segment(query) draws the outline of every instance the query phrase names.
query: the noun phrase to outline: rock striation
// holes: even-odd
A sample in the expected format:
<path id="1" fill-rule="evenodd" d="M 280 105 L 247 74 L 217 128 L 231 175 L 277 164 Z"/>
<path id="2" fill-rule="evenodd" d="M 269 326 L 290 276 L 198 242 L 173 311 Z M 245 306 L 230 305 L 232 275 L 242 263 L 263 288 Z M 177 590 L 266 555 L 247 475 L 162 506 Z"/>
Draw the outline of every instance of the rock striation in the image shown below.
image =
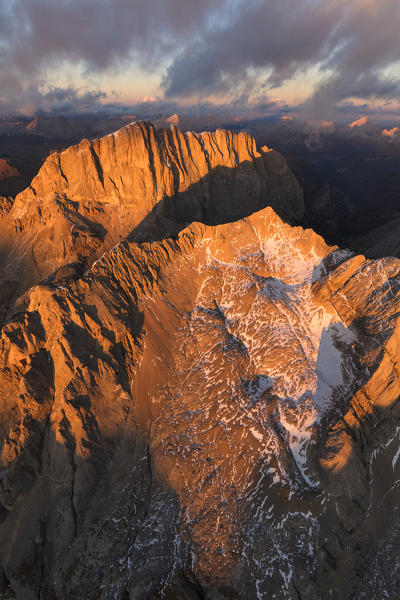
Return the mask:
<path id="1" fill-rule="evenodd" d="M 301 189 L 283 158 L 277 153 L 266 148 L 258 153 L 253 139 L 245 133 L 235 134 L 222 130 L 204 134 L 183 133 L 173 126 L 168 129 L 157 129 L 148 123 L 133 123 L 110 135 L 93 141 L 85 140 L 63 152 L 51 154 L 29 187 L 16 198 L 12 209 L 2 224 L 2 261 L 4 270 L 3 289 L 12 290 L 16 276 L 19 282 L 9 299 L 9 305 L 28 288 L 68 265 L 76 265 L 79 273 L 129 234 L 142 240 L 174 234 L 194 220 L 213 224 L 240 218 L 268 205 L 276 206 L 286 218 L 299 218 L 304 209 Z"/>
<path id="2" fill-rule="evenodd" d="M 29 221 L 35 233 L 23 248 L 37 249 L 40 236 L 44 242 L 56 217 L 64 224 L 76 213 L 108 229 L 95 245 L 89 235 L 59 257 L 59 237 L 48 238 L 49 258 L 36 250 L 37 273 L 8 314 L 1 331 L 0 358 L 1 417 L 0 558 L 0 593 L 20 599 L 256 599 L 311 600 L 396 597 L 400 573 L 396 548 L 399 542 L 399 364 L 400 260 L 392 258 L 369 260 L 327 244 L 313 231 L 290 225 L 275 212 L 291 220 L 303 210 L 301 193 L 282 158 L 272 151 L 258 152 L 249 136 L 218 132 L 199 136 L 138 124 L 97 142 L 86 142 L 49 158 L 30 189 L 18 196 L 6 222 L 20 222 L 15 239 L 25 239 Z M 114 229 L 109 224 L 111 214 L 129 215 Z M 52 259 L 57 270 L 49 274 Z M 75 267 L 66 262 L 73 254 Z"/>

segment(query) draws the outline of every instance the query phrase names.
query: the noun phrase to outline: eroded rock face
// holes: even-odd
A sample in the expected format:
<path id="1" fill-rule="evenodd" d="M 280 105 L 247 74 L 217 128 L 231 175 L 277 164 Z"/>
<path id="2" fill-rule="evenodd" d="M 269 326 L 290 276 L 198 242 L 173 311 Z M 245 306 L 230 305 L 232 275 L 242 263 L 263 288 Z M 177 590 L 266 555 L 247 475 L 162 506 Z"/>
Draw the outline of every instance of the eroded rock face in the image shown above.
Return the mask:
<path id="1" fill-rule="evenodd" d="M 0 291 L 10 292 L 9 305 L 31 286 L 52 275 L 59 269 L 72 264 L 82 271 L 114 245 L 131 233 L 137 240 L 159 239 L 175 233 L 194 220 L 210 223 L 229 222 L 269 205 L 278 207 L 287 218 L 298 218 L 304 209 L 302 193 L 297 181 L 279 154 L 266 148 L 258 152 L 253 139 L 247 133 L 235 134 L 222 130 L 212 133 L 184 134 L 175 127 L 160 130 L 148 123 L 132 123 L 115 133 L 93 141 L 85 140 L 63 152 L 51 154 L 29 188 L 17 196 L 11 211 L 1 223 L 0 258 L 4 273 L 0 286 Z"/>
<path id="2" fill-rule="evenodd" d="M 198 200 L 207 221 L 219 221 L 218 194 L 229 203 L 228 190 L 248 190 L 255 203 L 261 188 L 276 189 L 270 198 L 287 198 L 281 210 L 297 211 L 285 183 L 292 180 L 279 156 L 267 151 L 259 155 L 248 139 L 218 131 L 201 140 L 218 141 L 219 161 L 234 160 L 225 177 L 213 180 L 218 164 L 200 178 L 204 197 L 163 193 L 157 209 L 142 218 L 142 228 L 122 230 L 129 235 L 109 250 L 104 242 L 98 259 L 90 243 L 81 243 L 90 258 L 83 272 L 81 262 L 59 267 L 46 280 L 27 289 L 1 331 L 0 360 L 1 417 L 0 592 L 22 599 L 197 599 L 253 598 L 306 599 L 395 597 L 400 572 L 396 549 L 399 542 L 399 402 L 398 347 L 399 343 L 400 261 L 396 259 L 369 260 L 330 246 L 312 231 L 288 225 L 269 207 L 231 223 L 183 225 L 175 215 Z M 130 185 L 128 166 L 121 179 L 142 194 L 129 215 L 167 181 L 163 155 L 159 162 L 163 176 L 154 173 L 141 141 L 150 132 L 164 153 L 163 136 L 182 136 L 175 131 L 158 133 L 142 124 L 127 129 L 137 140 L 130 145 L 143 159 L 140 173 Z M 75 174 L 62 164 L 58 192 L 83 197 L 81 178 L 88 177 L 88 203 L 106 204 L 108 191 L 96 181 L 90 166 L 91 146 L 84 141 Z M 36 210 L 46 232 L 46 194 L 41 173 L 35 188 L 18 197 L 12 219 Z M 253 154 L 253 161 L 237 159 L 243 141 Z M 188 134 L 181 140 L 200 145 L 199 138 Z M 116 137 L 98 143 L 115 148 Z M 222 152 L 224 139 L 236 150 Z M 102 174 L 113 171 L 102 158 Z M 264 155 L 271 161 L 263 176 Z M 109 205 L 126 206 L 111 197 Z M 30 199 L 21 214 L 23 198 Z"/>
<path id="3" fill-rule="evenodd" d="M 394 417 L 400 392 L 394 357 L 397 341 L 399 260 L 368 261 L 327 246 L 315 233 L 286 225 L 269 208 L 236 223 L 211 227 L 195 224 L 172 240 L 141 244 L 125 241 L 107 253 L 77 282 L 55 289 L 41 284 L 29 292 L 28 307 L 20 319 L 5 326 L 2 333 L 2 512 L 1 540 L 4 579 L 20 598 L 82 598 L 233 597 L 328 598 L 330 593 L 346 599 L 349 581 L 359 586 L 353 571 L 357 552 L 363 552 L 372 527 L 377 540 L 381 506 L 374 503 L 374 465 L 389 454 L 397 470 Z"/>

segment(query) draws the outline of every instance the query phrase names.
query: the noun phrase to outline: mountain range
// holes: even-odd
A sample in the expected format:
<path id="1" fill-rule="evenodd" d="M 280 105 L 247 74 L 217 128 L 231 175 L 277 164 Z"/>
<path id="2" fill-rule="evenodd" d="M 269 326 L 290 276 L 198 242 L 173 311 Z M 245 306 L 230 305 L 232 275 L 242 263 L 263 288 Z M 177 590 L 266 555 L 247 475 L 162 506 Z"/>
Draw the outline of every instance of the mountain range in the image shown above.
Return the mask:
<path id="1" fill-rule="evenodd" d="M 330 184 L 311 179 L 299 155 L 285 158 L 268 143 L 259 146 L 249 133 L 224 130 L 184 133 L 172 123 L 133 122 L 112 133 L 52 152 L 26 188 L 14 197 L 1 197 L 0 260 L 1 269 L 0 420 L 0 597 L 22 600 L 157 599 L 243 599 L 316 600 L 396 597 L 400 584 L 399 447 L 400 259 L 378 256 L 376 239 L 367 228 L 362 231 L 368 256 L 358 253 L 359 235 L 341 237 L 352 242 L 347 250 L 333 243 L 347 206 Z M 328 231 L 328 241 L 306 225 Z M 392 221 L 393 243 L 398 231 Z"/>

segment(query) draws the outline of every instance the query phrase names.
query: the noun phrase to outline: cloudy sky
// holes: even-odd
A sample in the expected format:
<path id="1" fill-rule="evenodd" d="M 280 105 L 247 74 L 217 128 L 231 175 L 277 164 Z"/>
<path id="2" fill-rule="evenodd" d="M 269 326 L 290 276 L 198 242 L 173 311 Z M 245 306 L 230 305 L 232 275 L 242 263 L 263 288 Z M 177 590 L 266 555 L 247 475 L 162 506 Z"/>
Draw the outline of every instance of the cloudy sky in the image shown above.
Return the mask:
<path id="1" fill-rule="evenodd" d="M 84 112 L 107 106 L 153 104 L 158 107 L 172 108 L 177 105 L 228 106 L 234 111 L 268 113 L 296 112 L 323 119 L 349 114 L 386 114 L 400 118 L 400 0 L 0 0 L 0 115 L 21 112 L 32 113 L 38 110 Z"/>

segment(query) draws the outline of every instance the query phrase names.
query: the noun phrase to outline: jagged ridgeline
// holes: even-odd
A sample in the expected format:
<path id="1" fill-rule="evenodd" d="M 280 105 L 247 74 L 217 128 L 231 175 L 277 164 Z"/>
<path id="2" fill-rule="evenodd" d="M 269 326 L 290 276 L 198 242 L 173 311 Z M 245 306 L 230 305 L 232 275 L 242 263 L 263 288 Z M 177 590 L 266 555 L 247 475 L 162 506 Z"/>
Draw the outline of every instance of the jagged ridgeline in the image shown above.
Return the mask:
<path id="1" fill-rule="evenodd" d="M 27 189 L 17 196 L 13 207 L 3 225 L 0 243 L 0 261 L 5 266 L 0 295 L 10 304 L 28 288 L 50 276 L 54 279 L 64 279 L 66 267 L 68 278 L 75 271 L 79 274 L 106 251 L 129 235 L 138 242 L 159 239 L 175 234 L 189 223 L 199 221 L 211 224 L 234 221 L 268 205 L 275 205 L 285 218 L 299 219 L 304 211 L 302 191 L 280 154 L 266 148 L 258 152 L 253 139 L 247 133 L 235 134 L 220 130 L 213 133 L 183 133 L 173 126 L 168 129 L 156 129 L 152 124 L 136 123 L 125 127 L 115 133 L 93 141 L 85 140 L 61 153 L 53 152 Z M 5 209 L 11 206 L 4 201 Z"/>
<path id="2" fill-rule="evenodd" d="M 0 592 L 4 598 L 74 600 L 99 599 L 306 599 L 395 597 L 398 589 L 399 500 L 398 375 L 400 261 L 396 259 L 369 260 L 328 245 L 314 231 L 297 226 L 304 213 L 302 190 L 282 157 L 269 148 L 257 149 L 251 136 L 221 131 L 197 135 L 137 122 L 99 140 L 84 142 L 49 157 L 29 188 L 4 205 L 2 220 L 2 323 L 0 355 L 1 419 Z"/>

